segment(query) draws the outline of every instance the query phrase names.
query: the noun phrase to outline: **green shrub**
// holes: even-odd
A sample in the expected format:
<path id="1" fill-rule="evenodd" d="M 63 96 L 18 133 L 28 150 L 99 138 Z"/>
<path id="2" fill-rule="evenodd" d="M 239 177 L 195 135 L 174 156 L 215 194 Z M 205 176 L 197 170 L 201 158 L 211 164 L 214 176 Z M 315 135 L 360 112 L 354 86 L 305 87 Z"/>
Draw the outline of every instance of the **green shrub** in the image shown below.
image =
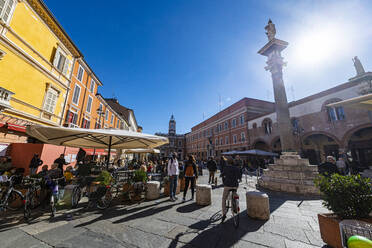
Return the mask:
<path id="1" fill-rule="evenodd" d="M 100 182 L 101 185 L 105 185 L 106 186 L 111 184 L 109 183 L 111 183 L 113 179 L 110 173 L 109 172 L 104 170 L 100 174 L 96 179 L 97 182 Z"/>
<path id="2" fill-rule="evenodd" d="M 326 207 L 342 219 L 353 219 L 368 218 L 369 214 L 372 210 L 372 187 L 370 179 L 363 178 L 359 175 L 344 176 L 335 174 L 330 177 L 320 176 L 315 180 L 315 184 L 320 190 L 322 192 L 323 204 Z"/>
<path id="3" fill-rule="evenodd" d="M 146 182 L 147 180 L 147 173 L 141 170 L 137 170 L 134 172 L 134 176 L 133 181 L 136 182 Z"/>

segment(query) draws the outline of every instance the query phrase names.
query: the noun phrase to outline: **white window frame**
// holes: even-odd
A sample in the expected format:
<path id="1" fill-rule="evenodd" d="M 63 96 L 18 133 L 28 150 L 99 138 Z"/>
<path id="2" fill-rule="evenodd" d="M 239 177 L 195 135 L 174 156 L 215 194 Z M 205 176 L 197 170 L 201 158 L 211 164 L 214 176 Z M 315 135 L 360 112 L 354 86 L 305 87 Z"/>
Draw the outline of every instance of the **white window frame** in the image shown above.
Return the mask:
<path id="1" fill-rule="evenodd" d="M 72 98 L 72 103 L 76 105 L 79 105 L 80 96 L 81 92 L 81 87 L 77 84 L 75 84 L 74 90 Z M 74 101 L 76 89 L 78 86 L 79 90 L 79 93 L 77 98 L 77 102 Z"/>
<path id="2" fill-rule="evenodd" d="M 220 145 L 223 145 L 223 138 L 221 136 L 220 141 Z"/>
<path id="3" fill-rule="evenodd" d="M 109 113 L 109 112 L 106 108 L 105 115 L 105 121 L 108 121 Z"/>
<path id="4" fill-rule="evenodd" d="M 43 106 L 43 110 L 47 112 L 47 113 L 54 114 L 55 108 L 56 108 L 59 95 L 59 92 L 55 89 L 51 87 L 49 87 L 46 92 Z M 49 94 L 52 94 L 52 99 L 50 99 L 50 102 L 48 102 Z M 54 100 L 53 98 L 54 96 Z M 54 105 L 53 103 L 54 101 Z"/>
<path id="5" fill-rule="evenodd" d="M 91 79 L 90 90 L 91 93 L 94 93 L 95 87 L 96 84 L 94 79 Z"/>
<path id="6" fill-rule="evenodd" d="M 79 66 L 76 77 L 78 81 L 79 80 L 81 82 L 82 82 L 84 77 L 84 73 L 85 71 L 83 67 L 79 64 Z M 81 79 L 79 79 L 79 74 L 81 68 L 82 72 Z"/>
<path id="7" fill-rule="evenodd" d="M 229 144 L 229 136 L 226 136 L 225 139 L 225 144 Z"/>
<path id="8" fill-rule="evenodd" d="M 93 98 L 90 96 L 88 96 L 87 104 L 86 111 L 86 112 L 91 113 L 92 106 L 93 102 Z M 89 104 L 89 100 L 91 100 L 90 102 L 90 106 Z M 89 111 L 88 109 L 89 106 Z"/>
<path id="9" fill-rule="evenodd" d="M 236 144 L 237 142 L 237 135 L 233 135 L 233 144 Z"/>
<path id="10" fill-rule="evenodd" d="M 121 120 L 117 119 L 117 123 L 116 128 L 120 128 L 120 121 Z"/>
<path id="11" fill-rule="evenodd" d="M 241 115 L 240 118 L 240 125 L 244 125 L 244 121 L 246 121 L 244 119 L 244 115 Z"/>
<path id="12" fill-rule="evenodd" d="M 219 144 L 218 143 L 219 139 L 217 137 L 215 140 L 215 145 L 218 146 Z"/>
<path id="13" fill-rule="evenodd" d="M 114 115 L 115 114 L 111 113 L 111 118 L 110 123 L 112 126 L 114 119 Z"/>
<path id="14" fill-rule="evenodd" d="M 8 0 L 4 0 L 4 5 L 2 9 L 0 11 L 0 20 L 2 23 L 9 24 L 11 19 L 12 19 L 13 13 L 15 9 L 16 3 L 17 5 L 17 0 Z M 10 9 L 8 15 L 8 16 L 7 20 L 4 20 L 4 16 L 6 12 L 10 7 Z M 12 1 L 12 6 L 9 6 L 9 5 L 11 1 Z"/>
<path id="15" fill-rule="evenodd" d="M 68 69 L 70 62 L 65 51 L 60 47 L 58 46 L 55 53 L 53 62 L 53 66 L 60 72 L 65 75 L 67 75 L 68 71 Z M 64 61 L 62 66 L 60 66 L 61 58 L 62 55 L 64 57 Z"/>

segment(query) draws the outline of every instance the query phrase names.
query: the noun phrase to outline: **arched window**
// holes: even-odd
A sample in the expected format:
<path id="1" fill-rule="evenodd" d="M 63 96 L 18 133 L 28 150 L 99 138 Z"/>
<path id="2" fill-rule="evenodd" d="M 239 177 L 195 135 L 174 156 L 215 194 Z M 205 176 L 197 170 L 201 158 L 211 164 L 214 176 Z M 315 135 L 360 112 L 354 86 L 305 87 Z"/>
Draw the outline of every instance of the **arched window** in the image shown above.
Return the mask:
<path id="1" fill-rule="evenodd" d="M 267 118 L 263 121 L 262 125 L 264 129 L 265 134 L 266 134 L 270 135 L 272 132 L 272 123 L 271 119 Z"/>

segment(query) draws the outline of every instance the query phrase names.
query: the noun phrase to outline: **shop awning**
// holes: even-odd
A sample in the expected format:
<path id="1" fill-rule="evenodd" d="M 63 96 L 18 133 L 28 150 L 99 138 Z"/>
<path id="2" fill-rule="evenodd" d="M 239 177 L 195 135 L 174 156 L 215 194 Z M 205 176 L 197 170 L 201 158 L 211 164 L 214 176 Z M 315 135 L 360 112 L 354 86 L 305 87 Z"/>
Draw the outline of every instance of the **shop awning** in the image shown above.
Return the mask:
<path id="1" fill-rule="evenodd" d="M 14 124 L 10 123 L 7 123 L 7 128 L 10 130 L 20 132 L 26 133 L 26 127 L 24 126 Z"/>
<path id="2" fill-rule="evenodd" d="M 370 94 L 364 95 L 352 98 L 334 103 L 328 104 L 327 107 L 336 107 L 340 106 L 354 108 L 370 110 L 372 110 L 372 93 Z"/>

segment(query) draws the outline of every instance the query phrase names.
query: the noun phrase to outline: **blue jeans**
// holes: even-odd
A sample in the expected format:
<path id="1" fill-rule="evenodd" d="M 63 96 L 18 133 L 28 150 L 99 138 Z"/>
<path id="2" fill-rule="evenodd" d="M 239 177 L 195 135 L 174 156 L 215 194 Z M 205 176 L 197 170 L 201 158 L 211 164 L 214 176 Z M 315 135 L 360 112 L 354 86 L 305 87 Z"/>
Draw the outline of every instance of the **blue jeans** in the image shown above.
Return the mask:
<path id="1" fill-rule="evenodd" d="M 176 196 L 176 192 L 178 179 L 178 175 L 172 175 L 174 176 L 170 176 L 169 181 L 170 179 L 170 197 L 172 198 Z"/>

